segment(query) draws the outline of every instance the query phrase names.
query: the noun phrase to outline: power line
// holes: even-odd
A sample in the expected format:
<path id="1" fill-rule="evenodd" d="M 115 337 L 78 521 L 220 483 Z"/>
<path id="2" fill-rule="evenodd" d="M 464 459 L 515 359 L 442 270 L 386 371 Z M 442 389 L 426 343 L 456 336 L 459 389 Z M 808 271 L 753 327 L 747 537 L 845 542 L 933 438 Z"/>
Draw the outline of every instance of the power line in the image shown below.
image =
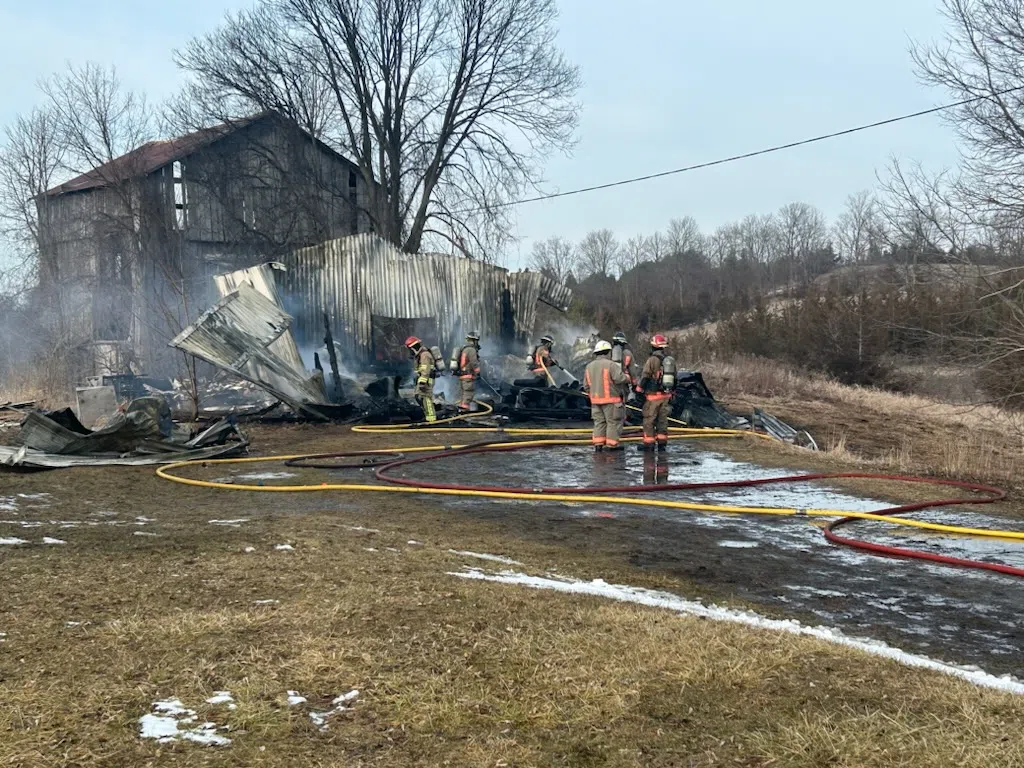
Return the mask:
<path id="1" fill-rule="evenodd" d="M 565 197 L 627 185 L 684 173 L 752 158 L 824 141 L 952 109 L 978 101 L 993 98 L 1024 89 L 1023 85 L 987 94 L 959 101 L 838 131 L 767 148 L 674 169 L 576 189 L 496 204 L 490 208 L 502 208 Z"/>

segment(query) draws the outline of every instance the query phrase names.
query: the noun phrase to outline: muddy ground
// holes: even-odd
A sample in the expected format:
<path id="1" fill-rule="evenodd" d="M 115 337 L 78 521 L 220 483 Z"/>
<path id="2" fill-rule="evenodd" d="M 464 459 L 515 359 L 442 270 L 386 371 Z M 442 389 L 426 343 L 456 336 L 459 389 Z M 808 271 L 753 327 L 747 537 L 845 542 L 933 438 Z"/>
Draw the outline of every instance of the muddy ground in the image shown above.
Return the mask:
<path id="1" fill-rule="evenodd" d="M 817 523 L 784 518 L 718 515 L 610 505 L 534 504 L 503 505 L 458 499 L 447 503 L 455 511 L 499 523 L 516 536 L 563 542 L 622 558 L 642 569 L 689 581 L 703 594 L 742 600 L 768 614 L 794 616 L 809 622 L 839 627 L 849 634 L 877 638 L 911 651 L 1017 676 L 1024 675 L 1024 624 L 1019 613 L 1021 583 L 1014 577 L 871 555 L 827 544 Z M 454 477 L 477 484 L 576 485 L 615 485 L 696 482 L 777 476 L 780 472 L 728 457 L 729 444 L 712 449 L 699 443 L 675 443 L 666 457 L 655 458 L 629 452 L 624 455 L 595 455 L 586 448 L 560 449 L 557 461 L 539 460 L 536 452 L 471 456 L 409 467 L 406 475 L 435 481 Z M 818 483 L 795 483 L 772 487 L 661 494 L 663 498 L 721 504 L 875 511 L 888 503 Z M 849 532 L 877 541 L 1024 567 L 1024 547 L 1020 543 L 937 536 L 910 529 L 893 533 L 887 525 L 869 522 L 852 525 Z M 991 528 L 1020 528 L 1019 521 L 990 513 L 990 508 L 939 509 L 917 515 L 922 520 Z"/>
<path id="2" fill-rule="evenodd" d="M 338 515 L 340 521 L 401 516 L 403 507 L 436 509 L 437 533 L 475 521 L 498 530 L 515 553 L 516 541 L 580 552 L 580 563 L 558 563 L 570 575 L 611 576 L 639 584 L 664 585 L 712 600 L 743 603 L 767 614 L 838 627 L 848 634 L 884 640 L 904 649 L 998 673 L 1024 677 L 1020 581 L 1011 577 L 868 555 L 827 545 L 816 522 L 781 518 L 723 516 L 597 504 L 547 504 L 444 498 L 431 499 L 394 495 L 244 493 L 182 487 L 153 477 L 152 469 L 102 468 L 2 476 L 0 537 L 19 537 L 35 545 L 38 538 L 73 538 L 75 529 L 60 522 L 108 513 L 121 521 L 135 519 L 140 535 L 150 530 L 144 520 L 187 512 L 221 520 Z M 556 485 L 613 485 L 774 476 L 789 469 L 837 469 L 824 458 L 753 441 L 722 440 L 675 442 L 666 460 L 634 454 L 596 456 L 586 447 L 565 447 L 536 452 L 470 456 L 408 467 L 404 472 L 414 478 L 534 487 Z M 923 489 L 846 483 L 842 488 L 799 483 L 770 489 L 721 490 L 697 496 L 674 493 L 671 498 L 732 504 L 873 510 L 892 502 L 921 498 Z M 429 443 L 426 435 L 353 435 L 346 428 L 305 426 L 252 428 L 254 454 L 301 453 Z M 969 540 L 890 530 L 871 522 L 848 529 L 873 539 L 1024 566 L 1024 545 Z M 306 483 L 368 481 L 367 473 L 285 469 L 278 463 L 190 468 L 190 476 L 262 483 Z M 928 519 L 987 527 L 1022 527 L 1019 500 L 994 505 L 929 512 Z"/>

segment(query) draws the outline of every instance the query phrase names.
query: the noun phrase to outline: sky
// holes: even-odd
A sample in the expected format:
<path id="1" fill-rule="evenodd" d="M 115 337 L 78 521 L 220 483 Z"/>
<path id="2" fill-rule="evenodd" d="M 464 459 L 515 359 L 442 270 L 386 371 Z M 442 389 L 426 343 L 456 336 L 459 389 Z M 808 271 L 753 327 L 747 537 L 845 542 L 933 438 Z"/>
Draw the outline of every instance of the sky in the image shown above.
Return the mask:
<path id="1" fill-rule="evenodd" d="M 686 166 L 932 107 L 948 100 L 946 93 L 919 84 L 907 52 L 912 41 L 936 40 L 945 31 L 937 0 L 861 0 L 857 3 L 814 0 L 629 0 L 560 0 L 559 41 L 568 59 L 580 67 L 582 112 L 577 144 L 570 155 L 549 158 L 542 189 L 555 192 Z M 930 116 L 802 148 L 635 185 L 517 207 L 514 219 L 521 244 L 510 253 L 511 267 L 524 261 L 533 241 L 555 235 L 578 239 L 591 230 L 608 226 L 623 238 L 664 229 L 671 218 L 690 214 L 706 232 L 751 213 L 769 213 L 792 201 L 807 202 L 835 218 L 849 194 L 873 187 L 892 157 L 918 161 L 934 171 L 955 164 L 957 156 L 952 130 L 939 117 Z M 171 5 L 143 0 L 48 0 L 32 3 L 0 0 L 0 125 L 39 102 L 37 82 L 67 65 L 91 61 L 115 65 L 125 83 L 158 101 L 173 94 L 184 80 L 170 54 L 195 36 L 216 27 L 226 12 L 250 5 L 236 0 L 177 0 Z"/>

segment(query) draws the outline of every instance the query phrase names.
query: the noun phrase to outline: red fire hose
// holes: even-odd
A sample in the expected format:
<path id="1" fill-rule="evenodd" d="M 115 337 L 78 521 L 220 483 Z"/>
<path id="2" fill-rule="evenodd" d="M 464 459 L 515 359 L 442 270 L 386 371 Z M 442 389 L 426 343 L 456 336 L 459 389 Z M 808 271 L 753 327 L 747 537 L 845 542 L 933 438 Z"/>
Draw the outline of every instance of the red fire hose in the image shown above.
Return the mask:
<path id="1" fill-rule="evenodd" d="M 721 488 L 737 488 L 834 479 L 861 479 L 935 485 L 956 488 L 982 495 L 935 499 L 878 509 L 877 514 L 894 516 L 931 508 L 992 503 L 1006 498 L 1005 490 L 979 483 L 888 474 L 853 472 L 802 474 L 758 479 L 653 485 L 562 487 L 534 488 L 435 482 L 396 476 L 392 473 L 400 467 L 477 453 L 513 451 L 536 446 L 518 445 L 514 440 L 470 445 L 464 448 L 400 459 L 388 463 L 376 470 L 375 475 L 381 481 L 399 485 L 445 490 L 548 494 L 627 494 L 703 490 Z M 845 517 L 829 522 L 823 530 L 826 539 L 832 543 L 886 556 L 924 560 L 951 566 L 984 570 L 1024 578 L 1024 569 L 1008 565 L 953 557 L 920 550 L 886 545 L 837 535 L 835 529 L 856 522 L 856 518 Z"/>

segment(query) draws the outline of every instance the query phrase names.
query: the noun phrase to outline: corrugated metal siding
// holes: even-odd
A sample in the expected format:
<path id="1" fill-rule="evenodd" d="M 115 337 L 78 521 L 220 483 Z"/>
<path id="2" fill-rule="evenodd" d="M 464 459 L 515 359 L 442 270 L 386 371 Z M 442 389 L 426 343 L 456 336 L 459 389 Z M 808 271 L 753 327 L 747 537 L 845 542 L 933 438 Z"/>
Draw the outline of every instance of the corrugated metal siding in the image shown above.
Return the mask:
<path id="1" fill-rule="evenodd" d="M 564 309 L 571 299 L 571 290 L 536 272 L 512 272 L 474 260 L 442 254 L 405 254 L 373 234 L 361 234 L 302 249 L 282 258 L 287 270 L 276 275 L 285 305 L 296 317 L 295 332 L 300 339 L 316 339 L 322 330 L 322 312 L 327 311 L 336 338 L 357 358 L 369 359 L 372 352 L 373 316 L 408 319 L 434 318 L 439 328 L 439 342 L 446 351 L 460 341 L 466 330 L 479 330 L 484 337 L 499 338 L 511 331 L 519 342 L 533 333 L 538 299 Z"/>
<path id="2" fill-rule="evenodd" d="M 274 262 L 215 276 L 214 280 L 221 298 L 225 297 L 245 283 L 274 303 L 278 307 L 282 306 L 277 289 L 275 272 L 284 269 L 283 265 Z M 293 336 L 290 330 L 286 330 L 269 347 L 270 351 L 298 370 L 304 370 L 305 368 Z"/>
<path id="3" fill-rule="evenodd" d="M 325 394 L 315 380 L 309 379 L 303 369 L 293 367 L 266 349 L 290 327 L 291 317 L 244 281 L 238 288 L 201 315 L 199 319 L 171 341 L 170 345 L 220 367 L 227 369 L 261 386 L 297 410 L 304 404 L 326 404 Z"/>

